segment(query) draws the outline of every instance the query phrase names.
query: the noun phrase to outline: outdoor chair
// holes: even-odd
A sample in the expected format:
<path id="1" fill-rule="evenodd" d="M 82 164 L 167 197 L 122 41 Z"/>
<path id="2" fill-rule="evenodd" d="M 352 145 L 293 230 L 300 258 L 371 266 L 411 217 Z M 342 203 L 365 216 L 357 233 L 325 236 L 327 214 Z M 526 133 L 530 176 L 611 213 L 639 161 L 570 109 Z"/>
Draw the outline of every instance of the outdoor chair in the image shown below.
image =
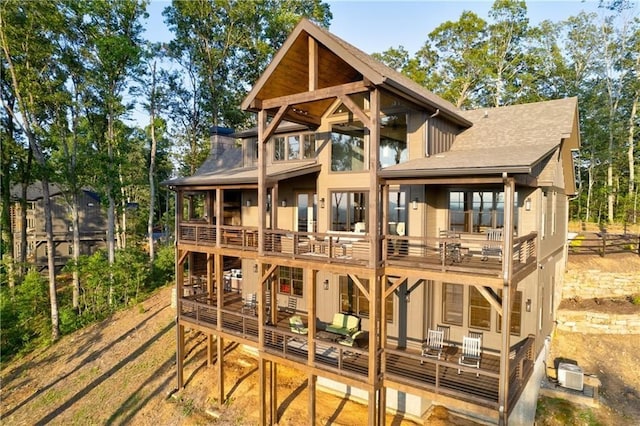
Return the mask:
<path id="1" fill-rule="evenodd" d="M 459 364 L 462 365 L 471 366 L 480 369 L 481 351 L 481 337 L 472 337 L 464 336 L 463 339 L 462 349 L 462 353 L 459 359 Z M 458 374 L 461 374 L 461 370 L 458 368 Z M 479 376 L 479 373 L 476 373 L 476 376 Z"/>
<path id="2" fill-rule="evenodd" d="M 460 234 L 453 231 L 447 230 L 439 230 L 439 237 L 440 241 L 439 244 L 439 248 L 441 259 L 444 261 L 449 260 L 454 263 L 460 263 L 462 259 L 461 243 L 459 242 Z"/>
<path id="3" fill-rule="evenodd" d="M 256 314 L 257 304 L 257 297 L 256 293 L 252 293 L 248 295 L 244 301 L 241 311 L 243 313 L 248 310 L 249 311 L 255 315 Z"/>
<path id="4" fill-rule="evenodd" d="M 287 307 L 285 308 L 285 312 L 293 314 L 295 314 L 297 310 L 297 298 L 291 297 L 289 297 Z"/>
<path id="5" fill-rule="evenodd" d="M 423 344 L 421 356 L 426 357 L 431 357 L 435 358 L 440 359 L 442 355 L 443 348 L 444 330 L 435 330 L 429 329 L 428 332 L 427 338 Z M 423 362 L 421 359 L 421 365 Z"/>
<path id="6" fill-rule="evenodd" d="M 291 332 L 298 334 L 305 334 L 305 336 L 308 332 L 308 329 L 304 324 L 300 316 L 296 315 L 295 315 L 289 318 L 289 320 L 290 328 Z"/>
<path id="7" fill-rule="evenodd" d="M 270 291 L 266 291 L 265 294 L 265 312 L 267 316 L 270 315 L 271 311 L 271 295 Z"/>
<path id="8" fill-rule="evenodd" d="M 482 260 L 484 261 L 488 260 L 490 256 L 497 257 L 501 262 L 502 258 L 502 246 L 503 236 L 502 229 L 489 229 L 487 232 L 487 240 L 483 246 L 482 251 Z"/>

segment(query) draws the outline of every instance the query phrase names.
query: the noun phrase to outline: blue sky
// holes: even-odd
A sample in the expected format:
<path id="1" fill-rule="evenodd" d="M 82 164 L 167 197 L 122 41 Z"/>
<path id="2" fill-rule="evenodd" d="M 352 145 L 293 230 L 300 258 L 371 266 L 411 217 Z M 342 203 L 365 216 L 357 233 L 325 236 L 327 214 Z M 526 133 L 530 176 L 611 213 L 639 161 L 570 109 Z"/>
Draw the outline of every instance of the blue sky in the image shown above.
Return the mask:
<path id="1" fill-rule="evenodd" d="M 442 23 L 457 20 L 464 10 L 472 10 L 482 18 L 488 21 L 488 12 L 493 2 L 484 0 L 460 1 L 456 0 L 442 1 L 422 0 L 418 1 L 343 0 L 326 1 L 330 6 L 333 16 L 330 31 L 351 44 L 368 53 L 381 52 L 391 47 L 403 46 L 413 55 L 426 41 L 428 33 Z M 577 14 L 583 10 L 591 12 L 597 11 L 598 1 L 567 0 L 563 1 L 538 0 L 527 2 L 528 16 L 533 25 L 545 19 L 557 22 Z M 163 23 L 161 12 L 171 2 L 154 0 L 149 6 L 148 37 L 153 41 L 170 41 L 171 34 Z"/>

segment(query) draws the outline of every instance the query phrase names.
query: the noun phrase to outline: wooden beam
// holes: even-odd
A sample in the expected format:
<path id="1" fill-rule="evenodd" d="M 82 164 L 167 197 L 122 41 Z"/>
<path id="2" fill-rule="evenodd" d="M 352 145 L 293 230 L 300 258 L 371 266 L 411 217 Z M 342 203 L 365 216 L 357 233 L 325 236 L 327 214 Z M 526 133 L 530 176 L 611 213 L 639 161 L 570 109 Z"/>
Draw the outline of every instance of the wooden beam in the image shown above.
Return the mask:
<path id="1" fill-rule="evenodd" d="M 259 281 L 259 286 L 263 286 L 266 281 L 268 280 L 278 267 L 280 265 L 276 264 L 272 264 L 264 275 L 262 275 Z"/>
<path id="2" fill-rule="evenodd" d="M 371 121 L 370 117 L 366 115 L 366 113 L 362 110 L 360 108 L 348 95 L 341 95 L 338 97 L 342 103 L 361 121 L 367 128 L 371 128 Z"/>
<path id="3" fill-rule="evenodd" d="M 262 206 L 266 206 L 267 197 L 266 178 L 266 143 L 258 143 L 258 206 L 261 206 L 258 210 L 258 256 L 264 256 L 264 234 L 266 219 L 266 211 Z M 266 112 L 262 110 L 258 112 L 257 128 L 258 126 L 258 140 L 262 141 L 266 140 L 265 136 L 266 116 Z M 219 217 L 218 223 L 220 223 L 222 218 Z"/>
<path id="4" fill-rule="evenodd" d="M 380 223 L 379 218 L 378 207 L 380 204 L 380 196 L 378 175 L 379 155 L 380 133 L 380 117 L 381 95 L 380 90 L 376 88 L 370 92 L 370 116 L 368 156 L 369 185 L 368 192 L 368 211 L 369 237 L 372 242 L 369 254 L 369 267 L 376 268 L 378 260 L 381 258 L 380 253 L 380 246 L 378 243 L 380 232 L 378 225 Z"/>
<path id="5" fill-rule="evenodd" d="M 308 35 L 308 90 L 312 92 L 316 90 L 318 86 L 318 48 L 316 40 L 312 37 Z"/>
<path id="6" fill-rule="evenodd" d="M 395 290 L 397 288 L 406 280 L 408 280 L 408 276 L 400 276 L 402 277 L 398 277 L 395 281 L 390 287 L 386 287 L 384 291 L 384 297 L 385 299 L 391 295 Z"/>
<path id="7" fill-rule="evenodd" d="M 502 184 L 502 178 L 498 176 L 490 177 L 476 177 L 452 176 L 446 178 L 436 177 L 432 178 L 428 177 L 422 178 L 411 178 L 407 179 L 399 178 L 388 178 L 384 179 L 384 183 L 390 185 L 398 185 L 402 184 L 411 185 L 438 185 L 461 184 Z"/>
<path id="8" fill-rule="evenodd" d="M 266 415 L 267 409 L 266 386 L 266 365 L 267 361 L 263 358 L 258 358 L 259 392 L 259 399 L 258 397 L 260 407 L 259 412 L 259 425 L 266 426 L 268 424 Z"/>
<path id="9" fill-rule="evenodd" d="M 216 371 L 217 371 L 218 391 L 218 403 L 219 409 L 223 407 L 225 403 L 225 399 L 224 372 L 224 339 L 219 335 L 216 336 L 217 350 L 217 363 L 218 363 Z"/>
<path id="10" fill-rule="evenodd" d="M 316 380 L 317 376 L 312 373 L 308 373 L 308 424 L 311 426 L 315 426 L 316 412 Z"/>
<path id="11" fill-rule="evenodd" d="M 367 290 L 356 275 L 352 274 L 348 274 L 349 276 L 354 282 L 359 289 L 365 296 L 368 300 L 370 299 L 370 295 L 369 290 Z"/>
<path id="12" fill-rule="evenodd" d="M 183 325 L 177 324 L 176 331 L 177 350 L 176 351 L 177 384 L 177 388 L 180 390 L 184 388 L 184 365 L 185 345 L 184 341 L 185 335 L 185 328 Z"/>
<path id="13" fill-rule="evenodd" d="M 265 144 L 270 139 L 277 129 L 288 109 L 290 105 L 282 105 L 276 114 L 266 128 L 263 134 L 259 138 L 260 144 Z"/>
<path id="14" fill-rule="evenodd" d="M 270 413 L 271 425 L 277 425 L 279 421 L 277 391 L 278 387 L 277 374 L 277 368 L 278 364 L 272 360 L 270 363 L 271 368 L 270 387 Z"/>
<path id="15" fill-rule="evenodd" d="M 476 276 L 463 273 L 444 272 L 435 270 L 423 270 L 411 269 L 406 267 L 392 266 L 386 266 L 385 271 L 388 275 L 399 276 L 406 276 L 410 278 L 423 278 L 426 280 L 453 282 L 466 285 L 480 285 L 495 288 L 502 288 L 503 282 L 501 277 L 483 276 L 476 275 Z"/>
<path id="16" fill-rule="evenodd" d="M 182 265 L 185 260 L 188 255 L 189 257 L 190 251 L 184 251 L 183 253 L 179 255 L 178 262 L 179 265 Z"/>
<path id="17" fill-rule="evenodd" d="M 477 285 L 473 287 L 475 287 L 480 293 L 490 304 L 497 311 L 499 315 L 502 315 L 503 309 L 501 304 L 501 300 L 499 300 L 496 294 L 487 289 L 489 288 Z"/>
<path id="18" fill-rule="evenodd" d="M 268 99 L 262 101 L 262 109 L 265 110 L 276 108 L 286 105 L 291 105 L 307 103 L 317 101 L 334 98 L 344 94 L 352 94 L 365 92 L 370 90 L 364 81 L 359 81 L 321 89 L 310 92 L 306 92 L 294 94 Z"/>

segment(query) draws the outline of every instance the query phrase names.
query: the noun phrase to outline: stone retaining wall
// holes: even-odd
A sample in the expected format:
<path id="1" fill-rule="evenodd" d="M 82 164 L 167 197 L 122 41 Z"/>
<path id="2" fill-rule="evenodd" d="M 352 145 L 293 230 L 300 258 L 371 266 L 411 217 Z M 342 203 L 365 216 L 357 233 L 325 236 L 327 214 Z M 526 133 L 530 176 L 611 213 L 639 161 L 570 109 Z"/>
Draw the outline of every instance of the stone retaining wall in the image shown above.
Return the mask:
<path id="1" fill-rule="evenodd" d="M 562 299 L 566 299 L 575 297 L 579 297 L 583 299 L 613 297 L 621 297 L 640 293 L 640 272 L 630 273 L 604 272 L 597 270 L 573 271 L 572 269 L 565 274 L 562 292 Z"/>
<path id="2" fill-rule="evenodd" d="M 622 314 L 582 311 L 559 310 L 557 314 L 557 328 L 563 330 L 574 332 L 592 334 L 640 334 L 640 314 Z"/>

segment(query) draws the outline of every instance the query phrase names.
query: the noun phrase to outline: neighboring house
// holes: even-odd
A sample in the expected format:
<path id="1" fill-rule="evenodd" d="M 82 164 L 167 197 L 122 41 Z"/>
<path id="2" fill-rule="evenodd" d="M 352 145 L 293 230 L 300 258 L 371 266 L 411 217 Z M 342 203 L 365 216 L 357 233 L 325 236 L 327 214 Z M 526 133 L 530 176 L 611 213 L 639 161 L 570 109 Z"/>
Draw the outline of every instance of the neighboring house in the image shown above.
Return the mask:
<path id="1" fill-rule="evenodd" d="M 316 387 L 328 387 L 368 402 L 368 424 L 384 424 L 384 407 L 420 417 L 434 403 L 487 422 L 520 424 L 532 420 L 546 340 L 552 331 L 566 259 L 568 197 L 575 192 L 572 151 L 580 147 L 576 98 L 464 112 L 311 22 L 302 19 L 242 104 L 243 109 L 257 112 L 258 128 L 243 133 L 214 135 L 213 152 L 238 162 L 216 161 L 222 168 L 208 166 L 192 176 L 166 182 L 177 194 L 178 387 L 184 387 L 185 327 L 216 337 L 218 360 L 223 359 L 223 342 L 227 340 L 255 348 L 260 361 L 260 424 L 277 423 L 277 401 L 271 390 L 277 381 L 276 364 L 298 368 L 309 380 L 309 424 L 314 424 Z M 460 365 L 467 336 L 479 336 L 480 362 Z M 430 330 L 442 333 L 443 347 L 430 353 L 423 347 Z M 225 401 L 224 364 L 217 362 L 217 400 Z M 216 143 L 230 144 L 233 137 L 241 139 L 242 149 L 219 152 Z M 210 363 L 215 351 L 213 339 L 208 339 Z"/>
<path id="2" fill-rule="evenodd" d="M 38 270 L 45 270 L 48 266 L 48 256 L 46 240 L 42 185 L 39 181 L 28 186 L 27 193 L 26 232 L 27 246 L 27 261 L 37 266 Z M 106 216 L 101 209 L 99 195 L 90 190 L 84 188 L 79 197 L 80 255 L 89 255 L 101 248 L 106 247 L 106 233 L 107 225 Z M 49 188 L 52 210 L 53 239 L 55 247 L 54 262 L 57 271 L 63 267 L 73 256 L 73 232 L 71 210 L 63 195 L 61 190 L 56 184 L 50 184 Z M 22 187 L 15 185 L 11 191 L 12 198 L 11 215 L 15 259 L 19 258 L 21 249 L 21 205 L 19 201 Z"/>

